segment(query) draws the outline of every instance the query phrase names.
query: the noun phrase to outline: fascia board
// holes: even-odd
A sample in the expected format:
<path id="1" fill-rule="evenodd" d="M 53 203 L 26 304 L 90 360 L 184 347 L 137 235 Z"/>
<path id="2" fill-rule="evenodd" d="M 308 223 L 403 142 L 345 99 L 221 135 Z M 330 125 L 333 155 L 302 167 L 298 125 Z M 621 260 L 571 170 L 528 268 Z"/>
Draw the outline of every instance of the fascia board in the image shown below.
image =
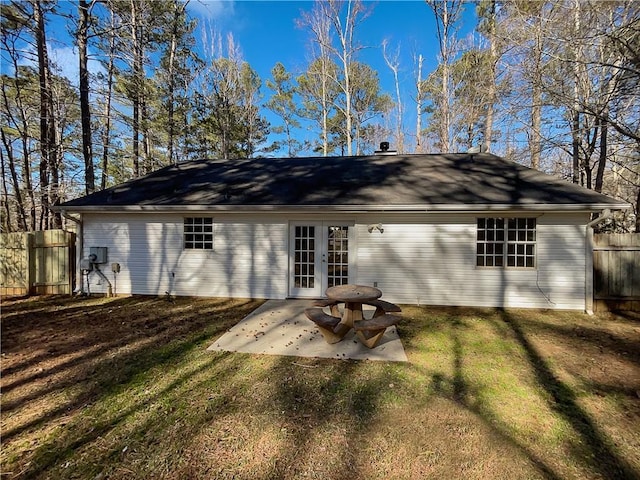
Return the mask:
<path id="1" fill-rule="evenodd" d="M 316 213 L 325 211 L 330 212 L 359 213 L 377 212 L 438 213 L 463 213 L 486 212 L 527 211 L 538 212 L 542 211 L 565 212 L 597 212 L 605 209 L 618 210 L 625 210 L 630 208 L 630 204 L 622 203 L 566 204 L 475 204 L 471 205 L 451 204 L 425 205 L 140 205 L 118 206 L 95 205 L 75 206 L 55 206 L 54 210 L 83 213 L 113 213 L 190 212 L 236 212 L 249 213 L 254 212 L 289 213 L 312 212 Z"/>

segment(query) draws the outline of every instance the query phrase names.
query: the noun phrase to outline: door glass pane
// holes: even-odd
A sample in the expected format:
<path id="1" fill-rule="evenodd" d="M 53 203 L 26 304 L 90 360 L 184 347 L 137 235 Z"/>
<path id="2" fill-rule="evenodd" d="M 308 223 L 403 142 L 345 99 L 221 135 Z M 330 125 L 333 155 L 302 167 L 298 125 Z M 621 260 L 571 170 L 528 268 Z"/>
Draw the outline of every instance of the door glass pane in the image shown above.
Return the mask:
<path id="1" fill-rule="evenodd" d="M 348 283 L 348 226 L 329 226 L 327 229 L 328 238 L 327 247 L 328 287 L 346 284 Z"/>
<path id="2" fill-rule="evenodd" d="M 315 278 L 314 248 L 315 230 L 315 226 L 296 226 L 294 234 L 295 235 L 294 242 L 295 247 L 294 252 L 294 284 L 296 288 L 314 288 Z"/>

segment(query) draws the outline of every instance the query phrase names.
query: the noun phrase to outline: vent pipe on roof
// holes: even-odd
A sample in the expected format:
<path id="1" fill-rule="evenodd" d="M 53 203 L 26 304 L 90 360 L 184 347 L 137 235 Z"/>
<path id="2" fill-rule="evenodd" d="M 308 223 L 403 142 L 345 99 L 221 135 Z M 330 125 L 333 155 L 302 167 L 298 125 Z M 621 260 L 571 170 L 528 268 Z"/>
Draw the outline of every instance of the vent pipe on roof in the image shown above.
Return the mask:
<path id="1" fill-rule="evenodd" d="M 467 150 L 467 153 L 471 155 L 480 153 L 483 151 L 482 146 L 473 146 Z"/>
<path id="2" fill-rule="evenodd" d="M 384 141 L 386 142 L 380 142 L 380 150 L 375 151 L 376 156 L 377 155 L 397 155 L 397 151 L 395 150 L 389 150 L 389 142 Z"/>
<path id="3" fill-rule="evenodd" d="M 484 153 L 486 150 L 483 144 L 481 144 L 476 146 L 472 146 L 468 149 L 466 153 L 470 156 L 470 160 L 473 161 L 473 157 L 475 154 Z"/>

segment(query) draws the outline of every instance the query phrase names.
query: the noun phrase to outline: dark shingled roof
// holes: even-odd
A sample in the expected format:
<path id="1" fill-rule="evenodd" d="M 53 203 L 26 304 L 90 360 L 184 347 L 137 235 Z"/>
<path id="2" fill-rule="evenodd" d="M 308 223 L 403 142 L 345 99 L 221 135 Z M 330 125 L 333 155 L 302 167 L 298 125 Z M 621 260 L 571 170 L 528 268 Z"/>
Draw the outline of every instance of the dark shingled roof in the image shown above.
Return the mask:
<path id="1" fill-rule="evenodd" d="M 99 192 L 64 203 L 58 208 L 70 211 L 207 209 L 212 210 L 293 209 L 424 210 L 520 209 L 529 210 L 593 210 L 605 208 L 627 208 L 625 203 L 490 154 L 453 154 L 431 155 L 412 154 L 408 155 L 380 155 L 353 157 L 269 158 L 234 160 L 203 160 L 187 162 L 161 169 L 148 175 Z"/>

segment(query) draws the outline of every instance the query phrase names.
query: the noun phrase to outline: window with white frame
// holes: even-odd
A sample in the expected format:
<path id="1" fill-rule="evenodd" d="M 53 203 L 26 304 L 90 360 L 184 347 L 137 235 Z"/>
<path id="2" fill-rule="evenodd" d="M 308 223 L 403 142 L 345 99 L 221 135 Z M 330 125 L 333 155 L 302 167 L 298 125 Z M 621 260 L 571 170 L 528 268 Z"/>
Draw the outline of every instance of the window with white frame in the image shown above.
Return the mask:
<path id="1" fill-rule="evenodd" d="M 213 219 L 209 217 L 184 217 L 184 249 L 198 249 L 213 250 Z"/>
<path id="2" fill-rule="evenodd" d="M 502 267 L 525 268 L 535 268 L 536 248 L 536 218 L 477 218 L 476 267 Z"/>

